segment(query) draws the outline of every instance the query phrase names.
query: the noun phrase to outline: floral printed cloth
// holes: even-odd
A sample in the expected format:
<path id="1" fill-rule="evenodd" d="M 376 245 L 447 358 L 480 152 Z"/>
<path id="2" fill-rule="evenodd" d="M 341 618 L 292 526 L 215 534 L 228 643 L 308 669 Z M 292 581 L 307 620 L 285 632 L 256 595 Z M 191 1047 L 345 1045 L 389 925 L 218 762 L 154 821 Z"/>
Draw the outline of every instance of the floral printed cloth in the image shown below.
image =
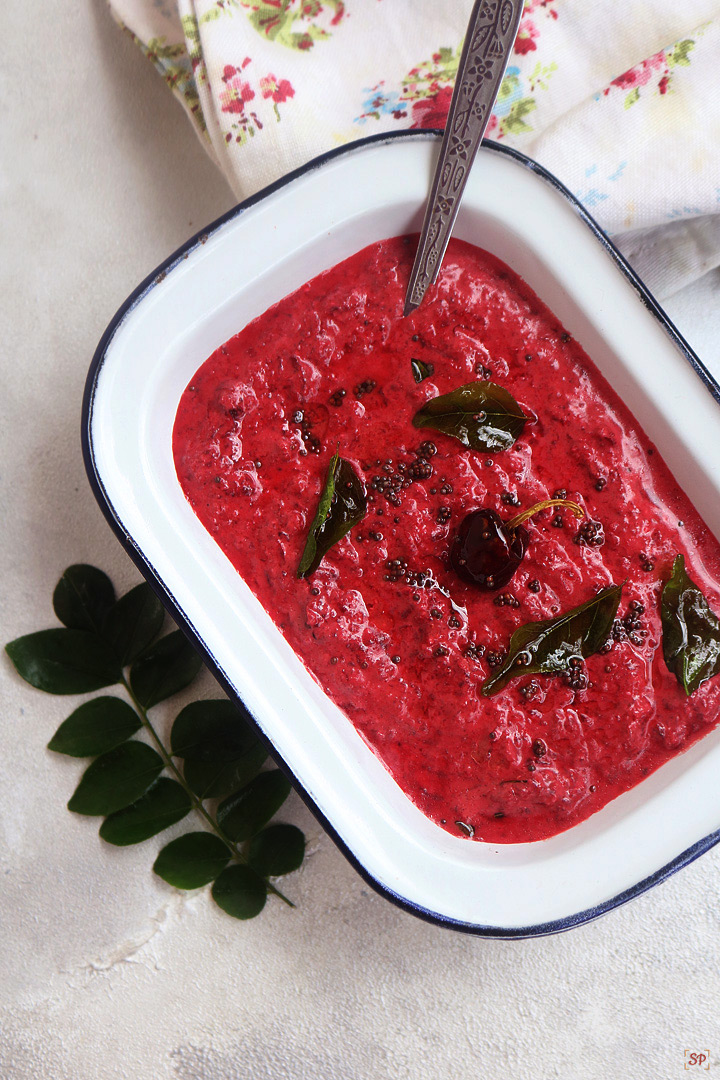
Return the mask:
<path id="1" fill-rule="evenodd" d="M 667 295 L 720 263 L 720 0 L 526 0 L 522 22 L 487 134 L 531 156 L 557 175 L 620 245 L 650 286 L 660 295 Z M 115 16 L 151 60 L 185 108 L 207 150 L 241 199 L 324 151 L 376 132 L 444 126 L 472 0 L 109 0 Z"/>

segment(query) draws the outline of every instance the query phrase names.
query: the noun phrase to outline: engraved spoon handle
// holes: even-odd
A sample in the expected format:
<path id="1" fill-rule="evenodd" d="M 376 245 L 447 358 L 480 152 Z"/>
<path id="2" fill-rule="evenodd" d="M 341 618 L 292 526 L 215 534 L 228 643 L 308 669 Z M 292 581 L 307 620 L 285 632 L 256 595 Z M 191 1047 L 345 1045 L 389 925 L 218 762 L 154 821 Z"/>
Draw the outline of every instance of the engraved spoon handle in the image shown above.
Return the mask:
<path id="1" fill-rule="evenodd" d="M 407 291 L 404 314 L 407 315 L 421 304 L 427 290 L 437 277 L 450 237 L 470 169 L 488 122 L 517 33 L 523 7 L 523 0 L 476 0 L 470 17 L 443 139 L 423 222 L 420 240 Z"/>

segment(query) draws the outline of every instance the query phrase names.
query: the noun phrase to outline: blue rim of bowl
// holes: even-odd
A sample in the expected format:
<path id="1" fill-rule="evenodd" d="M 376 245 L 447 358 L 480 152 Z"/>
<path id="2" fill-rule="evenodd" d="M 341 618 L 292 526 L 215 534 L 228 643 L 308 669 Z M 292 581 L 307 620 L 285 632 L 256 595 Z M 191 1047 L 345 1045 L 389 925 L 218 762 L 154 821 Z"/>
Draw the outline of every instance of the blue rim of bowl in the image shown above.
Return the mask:
<path id="1" fill-rule="evenodd" d="M 206 665 L 229 697 L 249 716 L 272 756 L 310 810 L 363 879 L 378 893 L 402 909 L 428 922 L 478 936 L 497 939 L 522 939 L 545 936 L 565 931 L 589 922 L 641 895 L 699 857 L 720 841 L 720 829 L 703 838 L 652 874 L 609 900 L 565 918 L 523 927 L 500 927 L 469 923 L 443 916 L 410 901 L 381 884 L 355 856 L 311 798 L 286 762 L 280 756 L 230 683 L 228 678 L 154 568 L 123 526 L 107 494 L 95 462 L 91 433 L 93 402 L 99 374 L 109 346 L 119 325 L 167 274 L 226 223 L 295 180 L 321 168 L 336 158 L 357 152 L 368 146 L 395 142 L 399 139 L 421 140 L 442 138 L 442 130 L 420 129 L 378 134 L 361 139 L 317 157 L 240 203 L 193 236 L 146 277 L 121 305 L 102 336 L 91 362 L 85 386 L 82 410 L 82 453 L 90 486 L 107 521 L 124 548 L 171 615 L 202 657 Z M 512 159 L 535 174 L 564 197 L 634 288 L 643 304 L 657 320 L 715 399 L 720 403 L 720 386 L 653 297 L 619 251 L 577 199 L 554 175 L 520 152 L 489 140 L 483 140 L 483 147 Z"/>

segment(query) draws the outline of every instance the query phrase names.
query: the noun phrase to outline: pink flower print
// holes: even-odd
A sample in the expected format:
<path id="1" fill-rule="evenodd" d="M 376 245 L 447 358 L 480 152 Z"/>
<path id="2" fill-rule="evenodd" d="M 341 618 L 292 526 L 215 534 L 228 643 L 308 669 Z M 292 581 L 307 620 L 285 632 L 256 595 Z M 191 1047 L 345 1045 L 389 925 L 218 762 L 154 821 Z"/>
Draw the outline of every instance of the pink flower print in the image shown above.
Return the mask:
<path id="1" fill-rule="evenodd" d="M 539 35 L 539 31 L 533 21 L 526 17 L 521 21 L 514 47 L 514 52 L 521 55 L 526 54 L 537 49 L 536 40 Z"/>
<path id="2" fill-rule="evenodd" d="M 415 101 L 412 106 L 412 128 L 443 128 L 446 124 L 448 112 L 452 96 L 452 87 L 447 86 L 440 89 L 431 97 Z"/>
<path id="3" fill-rule="evenodd" d="M 236 68 L 231 65 L 226 65 L 223 72 L 222 80 L 225 85 L 219 95 L 222 111 L 232 113 L 243 113 L 245 109 L 245 104 L 255 97 L 255 93 L 247 80 L 243 77 L 241 69 Z M 245 67 L 249 61 L 248 59 L 243 65 Z"/>
<path id="4" fill-rule="evenodd" d="M 274 74 L 271 73 L 260 79 L 260 91 L 264 99 L 271 99 L 273 103 L 273 107 L 277 121 L 279 122 L 281 118 L 279 108 L 279 104 L 284 103 L 295 96 L 295 92 L 291 83 L 286 79 L 282 79 L 278 80 Z"/>
<path id="5" fill-rule="evenodd" d="M 295 96 L 295 91 L 288 79 L 284 79 L 278 80 L 274 74 L 269 74 L 260 80 L 260 90 L 264 99 L 272 98 L 273 102 L 277 104 L 282 103 Z"/>
<path id="6" fill-rule="evenodd" d="M 666 65 L 666 56 L 664 51 L 660 51 L 624 73 L 612 81 L 610 85 L 625 89 L 639 88 L 645 86 L 650 80 L 655 72 L 660 69 L 664 69 Z"/>
<path id="7" fill-rule="evenodd" d="M 323 9 L 323 5 L 316 0 L 306 0 L 301 9 L 300 17 L 310 19 L 322 13 Z M 344 0 L 337 0 L 336 9 L 335 13 L 331 20 L 330 25 L 335 26 L 341 22 L 345 14 L 345 7 Z"/>

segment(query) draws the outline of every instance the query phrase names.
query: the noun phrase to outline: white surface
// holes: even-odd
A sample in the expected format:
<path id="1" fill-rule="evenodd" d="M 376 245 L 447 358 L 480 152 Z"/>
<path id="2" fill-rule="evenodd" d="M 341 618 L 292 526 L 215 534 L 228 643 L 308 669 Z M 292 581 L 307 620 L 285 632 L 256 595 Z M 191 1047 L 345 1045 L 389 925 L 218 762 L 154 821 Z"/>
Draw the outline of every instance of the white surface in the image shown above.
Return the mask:
<path id="1" fill-rule="evenodd" d="M 720 730 L 570 832 L 537 844 L 502 846 L 467 842 L 432 823 L 407 799 L 338 708 L 325 697 L 187 503 L 175 473 L 171 450 L 173 424 L 181 394 L 204 359 L 244 324 L 318 273 L 373 241 L 417 229 L 437 150 L 437 141 L 419 136 L 354 150 L 301 177 L 224 224 L 178 262 L 126 314 L 108 346 L 95 388 L 91 425 L 93 453 L 99 477 L 116 516 L 285 761 L 362 866 L 386 889 L 434 915 L 493 930 L 523 930 L 576 917 L 637 886 L 715 831 L 720 820 Z M 720 433 L 720 408 L 605 250 L 559 191 L 522 165 L 490 149 L 483 149 L 470 177 L 455 231 L 462 240 L 477 240 L 519 272 L 582 345 L 632 409 L 684 488 L 692 486 L 696 506 L 710 526 L 720 533 L 720 440 L 706 440 L 704 432 Z M 343 190 L 343 201 L 333 206 L 332 192 Z M 253 253 L 239 267 L 237 252 Z M 519 229 L 517 206 L 525 207 Z"/>
<path id="2" fill-rule="evenodd" d="M 649 1080 L 683 1076 L 684 1049 L 711 1050 L 711 1073 L 720 1068 L 720 851 L 713 851 L 657 889 L 595 923 L 559 937 L 515 944 L 474 940 L 423 924 L 370 892 L 295 800 L 287 816 L 307 829 L 312 851 L 303 871 L 285 881 L 299 908 L 271 904 L 258 920 L 242 925 L 223 916 L 202 892 L 187 901 L 154 879 L 150 868 L 159 840 L 129 850 L 110 850 L 97 839 L 95 825 L 63 810 L 81 767 L 44 751 L 44 744 L 76 701 L 47 697 L 23 685 L 3 660 L 0 741 L 0 1075 L 15 1080 L 237 1080 L 454 1080 L 459 1077 L 590 1080 L 629 1076 Z M 138 578 L 108 529 L 86 484 L 79 448 L 79 403 L 89 358 L 108 319 L 136 282 L 187 236 L 229 206 L 229 198 L 154 72 L 111 23 L 100 1 L 88 7 L 30 0 L 3 10 L 4 48 L 0 93 L 4 105 L 0 152 L 2 367 L 0 483 L 2 641 L 53 623 L 49 597 L 59 573 L 70 562 L 88 559 L 108 569 L 121 589 Z M 716 275 L 666 305 L 704 360 L 720 376 L 720 277 Z"/>

